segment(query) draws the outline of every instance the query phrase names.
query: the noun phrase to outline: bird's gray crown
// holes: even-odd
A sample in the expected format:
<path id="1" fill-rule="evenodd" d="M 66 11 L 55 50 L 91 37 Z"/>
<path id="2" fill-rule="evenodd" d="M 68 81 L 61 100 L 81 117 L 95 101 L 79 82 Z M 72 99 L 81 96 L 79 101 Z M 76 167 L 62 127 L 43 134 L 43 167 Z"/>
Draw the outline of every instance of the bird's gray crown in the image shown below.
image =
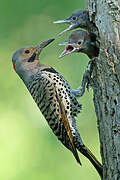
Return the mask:
<path id="1" fill-rule="evenodd" d="M 13 65 L 19 57 L 21 53 L 24 49 L 26 50 L 30 48 L 33 48 L 31 47 L 26 47 L 28 46 L 18 49 L 14 54 L 13 53 L 12 60 Z"/>
<path id="2" fill-rule="evenodd" d="M 74 43 L 78 42 L 79 39 L 84 40 L 86 39 L 86 31 L 77 30 L 73 32 L 72 33 L 69 37 L 69 43 Z"/>

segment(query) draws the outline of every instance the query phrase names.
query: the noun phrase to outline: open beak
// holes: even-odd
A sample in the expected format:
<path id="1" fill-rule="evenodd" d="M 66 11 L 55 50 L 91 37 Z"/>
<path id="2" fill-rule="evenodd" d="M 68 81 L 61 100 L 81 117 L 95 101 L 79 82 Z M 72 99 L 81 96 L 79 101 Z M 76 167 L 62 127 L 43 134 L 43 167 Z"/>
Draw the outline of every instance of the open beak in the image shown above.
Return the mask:
<path id="1" fill-rule="evenodd" d="M 64 24 L 68 23 L 66 24 L 71 24 L 71 22 L 69 18 L 68 19 L 55 21 L 53 23 L 57 24 L 58 23 L 66 23 Z"/>
<path id="2" fill-rule="evenodd" d="M 63 35 L 64 33 L 69 32 L 69 31 L 74 29 L 78 27 L 78 25 L 76 24 L 71 24 L 69 27 L 60 33 L 59 34 L 59 35 Z"/>
<path id="3" fill-rule="evenodd" d="M 66 41 L 66 42 L 58 44 L 61 45 L 65 45 L 66 46 L 64 51 L 63 51 L 59 57 L 59 58 L 63 58 L 62 57 L 72 53 L 75 52 L 76 52 L 77 48 L 78 49 L 74 44 L 70 44 L 70 43 Z"/>
<path id="4" fill-rule="evenodd" d="M 78 27 L 78 25 L 76 24 L 72 24 L 70 18 L 67 18 L 69 19 L 55 21 L 52 23 L 65 23 L 70 24 L 70 26 L 62 32 L 58 34 L 61 35 L 69 31 Z"/>

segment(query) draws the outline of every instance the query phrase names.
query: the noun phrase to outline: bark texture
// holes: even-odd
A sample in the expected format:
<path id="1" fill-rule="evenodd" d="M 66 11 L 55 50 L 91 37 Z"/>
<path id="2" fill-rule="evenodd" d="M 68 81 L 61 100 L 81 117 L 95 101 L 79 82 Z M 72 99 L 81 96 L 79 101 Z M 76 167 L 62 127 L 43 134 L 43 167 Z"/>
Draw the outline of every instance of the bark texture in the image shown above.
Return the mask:
<path id="1" fill-rule="evenodd" d="M 95 59 L 95 64 L 93 72 L 93 80 L 94 102 L 98 123 L 100 142 L 101 147 L 100 147 L 103 166 L 103 180 L 120 180 L 120 0 L 89 0 L 88 7 L 90 13 L 90 17 L 92 21 L 94 21 L 98 29 L 99 34 L 98 38 L 100 42 L 100 50 L 98 58 Z"/>

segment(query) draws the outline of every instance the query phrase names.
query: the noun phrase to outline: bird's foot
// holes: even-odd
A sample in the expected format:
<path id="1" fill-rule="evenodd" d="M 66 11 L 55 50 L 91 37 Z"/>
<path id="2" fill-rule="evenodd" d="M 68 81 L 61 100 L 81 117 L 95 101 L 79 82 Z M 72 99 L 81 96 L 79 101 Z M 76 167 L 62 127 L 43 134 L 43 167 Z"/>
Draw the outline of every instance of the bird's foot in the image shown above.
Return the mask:
<path id="1" fill-rule="evenodd" d="M 88 65 L 84 74 L 85 75 L 86 83 L 86 87 L 89 92 L 90 87 L 92 87 L 92 81 L 93 83 L 92 75 L 93 69 L 94 59 L 90 61 L 89 61 Z"/>
<path id="2" fill-rule="evenodd" d="M 85 92 L 85 89 L 86 87 L 88 91 L 91 86 L 92 80 L 93 65 L 93 60 L 90 61 L 89 61 L 88 65 L 83 76 L 82 81 L 82 85 L 78 88 L 76 90 L 72 90 L 73 94 L 77 97 L 79 97 L 83 96 Z"/>
<path id="3" fill-rule="evenodd" d="M 75 90 L 76 89 L 72 89 L 72 93 L 77 97 L 79 97 L 83 96 L 83 95 L 85 91 L 85 86 L 82 86 L 78 88 Z"/>

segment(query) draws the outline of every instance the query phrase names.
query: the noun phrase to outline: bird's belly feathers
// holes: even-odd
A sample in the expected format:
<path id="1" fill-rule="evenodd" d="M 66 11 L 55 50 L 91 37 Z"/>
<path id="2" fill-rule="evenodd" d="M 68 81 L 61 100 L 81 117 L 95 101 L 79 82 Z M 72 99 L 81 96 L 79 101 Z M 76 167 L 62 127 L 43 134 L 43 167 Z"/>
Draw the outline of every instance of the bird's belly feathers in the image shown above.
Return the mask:
<path id="1" fill-rule="evenodd" d="M 50 74 L 45 75 L 40 77 L 40 76 L 32 81 L 27 87 L 43 115 L 47 121 L 50 127 L 54 133 L 63 144 L 69 149 L 70 149 L 70 145 L 69 138 L 67 135 L 67 131 L 66 130 L 63 122 L 62 121 L 60 106 L 57 98 L 56 93 L 59 95 L 65 107 L 65 112 L 69 122 L 71 130 L 72 130 L 72 134 L 75 136 L 76 129 L 74 119 L 73 120 L 72 116 L 77 115 L 75 113 L 80 110 L 80 105 L 76 106 L 76 108 L 74 108 L 74 103 L 78 103 L 76 102 L 74 102 L 74 98 L 72 104 L 69 97 L 70 91 L 70 86 L 68 89 L 66 81 L 61 79 L 57 76 L 53 76 Z M 73 107 L 75 111 L 70 110 L 72 109 Z"/>

